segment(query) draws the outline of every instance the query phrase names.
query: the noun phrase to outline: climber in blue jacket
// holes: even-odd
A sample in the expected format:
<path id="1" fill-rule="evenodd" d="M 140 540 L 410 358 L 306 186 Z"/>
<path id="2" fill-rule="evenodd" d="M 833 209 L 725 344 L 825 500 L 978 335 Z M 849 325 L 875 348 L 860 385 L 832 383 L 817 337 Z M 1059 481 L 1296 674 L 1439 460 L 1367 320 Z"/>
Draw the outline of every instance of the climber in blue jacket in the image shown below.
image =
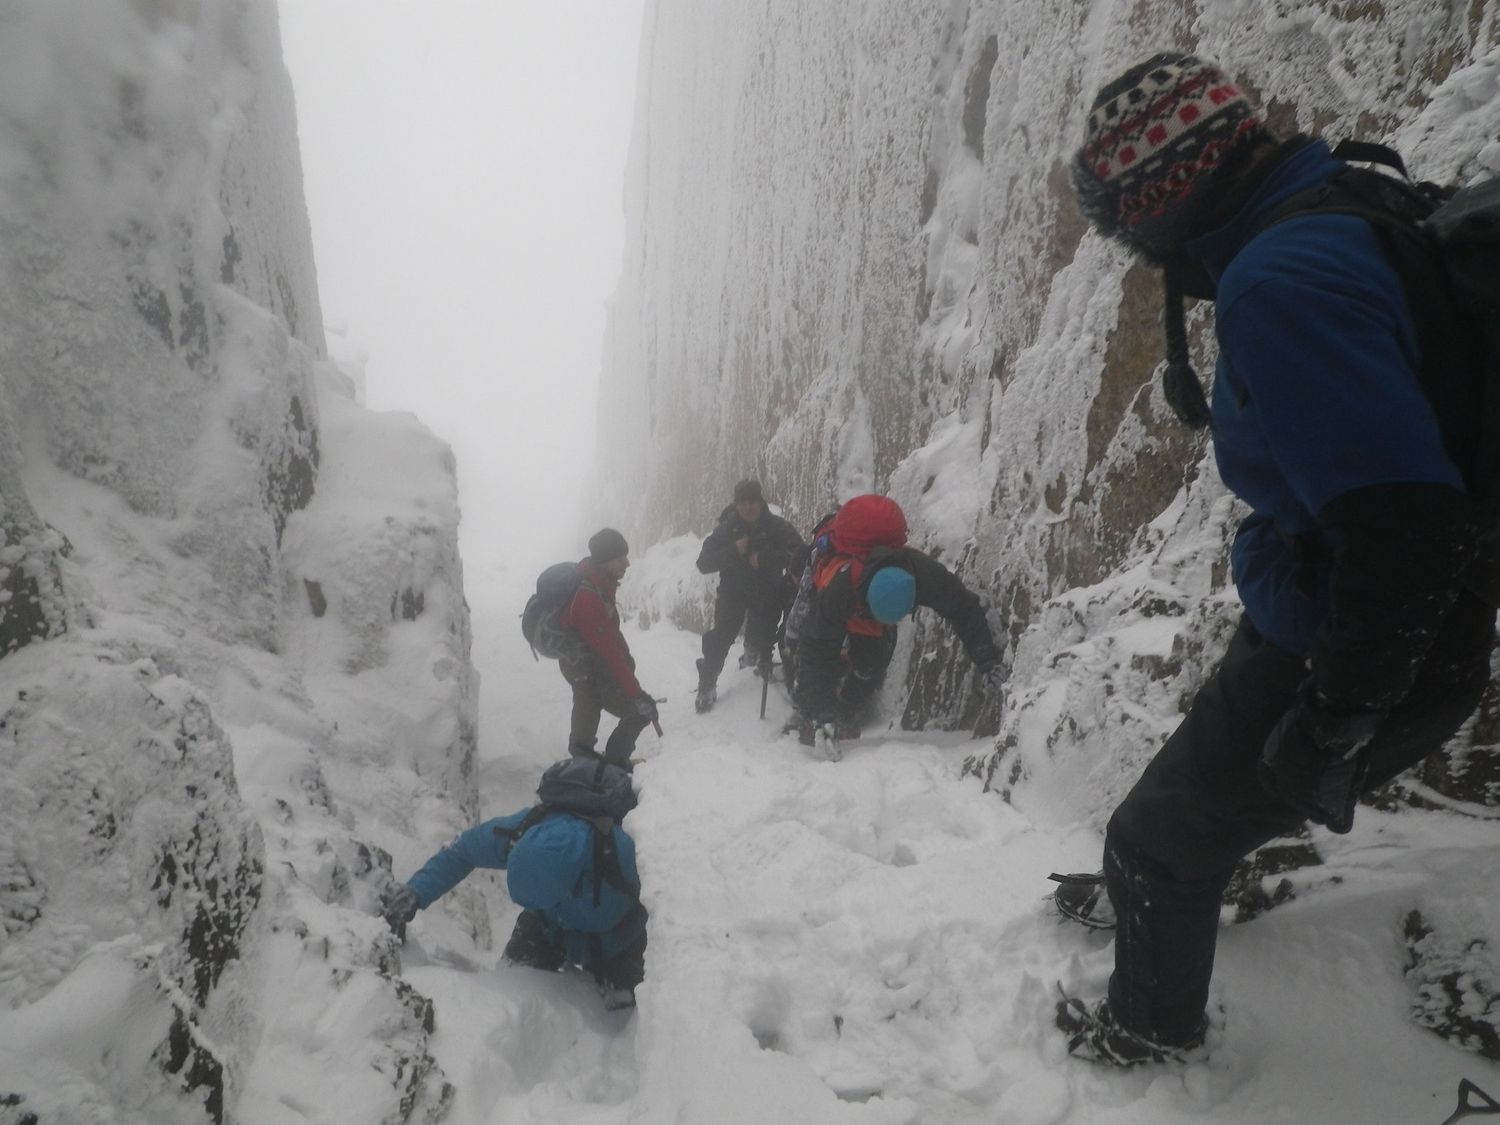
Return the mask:
<path id="1" fill-rule="evenodd" d="M 1222 892 L 1243 856 L 1311 820 L 1337 833 L 1350 831 L 1358 799 L 1441 748 L 1474 710 L 1488 681 L 1496 611 L 1474 587 L 1478 526 L 1464 471 L 1474 463 L 1481 366 L 1453 361 L 1420 288 L 1412 286 L 1360 210 L 1316 209 L 1352 184 L 1346 164 L 1319 139 L 1274 136 L 1254 102 L 1218 66 L 1194 56 L 1165 51 L 1125 71 L 1095 96 L 1072 172 L 1079 207 L 1094 227 L 1164 274 L 1167 331 L 1166 400 L 1185 423 L 1210 430 L 1220 477 L 1246 508 L 1230 557 L 1244 614 L 1227 650 L 1179 725 L 1111 816 L 1105 837 L 1103 879 L 1117 924 L 1114 973 L 1104 1000 L 1063 999 L 1056 1014 L 1073 1055 L 1112 1066 L 1187 1060 L 1203 1046 Z M 1215 300 L 1218 361 L 1210 399 L 1191 370 L 1182 315 L 1184 295 Z"/>
<path id="2" fill-rule="evenodd" d="M 566 811 L 527 808 L 471 827 L 430 858 L 405 884 L 396 884 L 384 897 L 381 911 L 395 933 L 403 940 L 407 922 L 479 868 L 506 869 L 508 890 L 513 901 L 523 908 L 503 955 L 508 962 L 554 972 L 571 962 L 591 973 L 611 1003 L 625 1004 L 643 976 L 647 912 L 639 901 L 640 884 L 633 840 L 619 825 L 605 820 L 602 832 L 591 819 Z"/>

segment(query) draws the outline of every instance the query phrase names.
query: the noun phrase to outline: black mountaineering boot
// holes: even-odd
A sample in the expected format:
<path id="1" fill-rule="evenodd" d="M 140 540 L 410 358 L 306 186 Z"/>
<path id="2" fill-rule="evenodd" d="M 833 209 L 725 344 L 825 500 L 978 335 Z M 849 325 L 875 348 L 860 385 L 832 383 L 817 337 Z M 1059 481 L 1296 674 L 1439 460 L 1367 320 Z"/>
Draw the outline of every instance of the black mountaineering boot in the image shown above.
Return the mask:
<path id="1" fill-rule="evenodd" d="M 705 713 L 713 707 L 716 701 L 716 676 L 712 676 L 706 673 L 704 660 L 700 658 L 697 662 L 699 678 L 695 702 L 695 709 L 697 713 Z"/>

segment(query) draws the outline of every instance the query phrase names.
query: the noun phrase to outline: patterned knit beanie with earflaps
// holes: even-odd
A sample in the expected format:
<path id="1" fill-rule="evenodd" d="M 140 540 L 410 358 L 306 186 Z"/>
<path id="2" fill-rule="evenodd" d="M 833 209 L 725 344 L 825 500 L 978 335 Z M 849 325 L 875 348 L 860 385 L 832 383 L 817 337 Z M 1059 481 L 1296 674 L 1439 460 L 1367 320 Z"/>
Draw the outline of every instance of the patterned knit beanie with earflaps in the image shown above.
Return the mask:
<path id="1" fill-rule="evenodd" d="M 1191 55 L 1166 51 L 1132 67 L 1098 91 L 1088 117 L 1085 141 L 1073 159 L 1073 188 L 1083 215 L 1105 236 L 1117 239 L 1164 270 L 1167 366 L 1163 381 L 1166 398 L 1180 419 L 1197 429 L 1209 424 L 1209 412 L 1203 389 L 1189 363 L 1183 317 L 1183 287 L 1175 259 L 1184 243 L 1203 232 L 1213 209 L 1212 181 L 1229 156 L 1268 134 L 1263 120 L 1247 97 L 1217 66 Z"/>

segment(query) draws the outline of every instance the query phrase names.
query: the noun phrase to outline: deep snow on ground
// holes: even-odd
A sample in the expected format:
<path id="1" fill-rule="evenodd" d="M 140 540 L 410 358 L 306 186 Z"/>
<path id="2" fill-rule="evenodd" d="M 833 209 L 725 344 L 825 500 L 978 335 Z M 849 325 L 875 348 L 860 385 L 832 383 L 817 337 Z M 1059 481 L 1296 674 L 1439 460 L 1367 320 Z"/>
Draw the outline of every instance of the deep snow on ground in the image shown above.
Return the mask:
<path id="1" fill-rule="evenodd" d="M 1295 876 L 1300 898 L 1251 923 L 1222 930 L 1210 1055 L 1197 1065 L 1116 1073 L 1069 1060 L 1050 1020 L 1059 988 L 1091 998 L 1102 993 L 1111 965 L 1109 938 L 1064 924 L 1046 903 L 1047 872 L 1096 867 L 1099 844 L 1073 762 L 1049 772 L 1044 753 L 1009 805 L 961 770 L 979 744 L 958 734 L 904 732 L 880 720 L 837 763 L 820 760 L 778 732 L 789 707 L 778 687 L 759 719 L 759 681 L 729 660 L 717 709 L 701 717 L 691 707 L 698 636 L 630 614 L 626 627 L 643 682 L 662 695 L 663 738 L 642 735 L 637 773 L 642 805 L 629 816 L 652 916 L 646 978 L 635 1013 L 605 1013 L 588 980 L 498 965 L 498 954 L 515 916 L 500 873 L 480 873 L 414 922 L 401 972 L 435 1007 L 431 1050 L 453 1088 L 454 1125 L 962 1123 L 1434 1123 L 1451 1113 L 1460 1077 L 1500 1091 L 1498 1068 L 1413 1024 L 1400 924 L 1414 906 L 1466 933 L 1494 933 L 1500 871 L 1491 824 L 1445 812 L 1386 815 L 1364 807 L 1347 839 L 1319 838 L 1331 861 Z M 180 644 L 178 660 L 204 680 L 232 745 L 240 789 L 265 828 L 271 870 L 282 877 L 268 920 L 302 917 L 356 947 L 382 931 L 379 919 L 332 899 L 337 854 L 322 846 L 330 817 L 389 850 L 403 878 L 462 824 L 460 812 L 410 763 L 413 747 L 440 745 L 452 715 L 416 690 L 416 670 L 444 652 L 439 634 L 409 623 L 385 667 L 342 678 L 304 671 L 303 689 L 269 654 L 235 642 Z M 50 992 L 0 1017 L 0 1091 L 19 1089 L 62 1121 L 141 1122 L 200 1119 L 155 1091 L 147 1061 L 120 1045 L 156 1042 L 163 1011 L 146 975 L 148 950 L 97 921 L 77 934 L 89 951 Z M 369 1063 L 391 1036 L 390 1013 L 368 975 L 338 994 L 317 985 L 328 963 L 284 931 L 263 933 L 252 961 L 262 1031 L 244 1072 L 235 1116 L 249 1125 L 377 1121 L 389 1108 L 389 1084 Z M 546 557 L 466 560 L 480 698 L 480 815 L 516 810 L 565 745 L 570 695 L 553 662 L 534 662 L 518 631 L 519 607 Z M 7 676 L 63 659 L 72 644 L 129 646 L 132 615 L 191 585 L 192 563 L 153 547 L 153 528 L 94 488 L 50 472 L 33 490 L 75 539 L 75 559 L 106 605 L 92 631 L 6 660 Z M 630 606 L 661 606 L 695 587 L 685 544 L 676 540 L 643 555 L 624 583 Z M 287 823 L 276 810 L 322 775 L 338 800 Z M 899 684 L 882 701 L 886 716 L 901 714 Z"/>
<path id="2" fill-rule="evenodd" d="M 495 963 L 515 911 L 507 905 L 494 920 L 496 950 L 467 946 L 434 908 L 415 922 L 404 973 L 437 1007 L 433 1051 L 458 1090 L 453 1120 L 468 1123 L 582 1122 L 797 1123 L 853 1122 L 1172 1123 L 1441 1122 L 1452 1110 L 1460 1077 L 1500 1090 L 1497 1068 L 1410 1023 L 1398 922 L 1414 903 L 1456 901 L 1500 875 L 1490 825 L 1439 814 L 1389 816 L 1362 808 L 1354 834 L 1330 844 L 1332 862 L 1303 876 L 1300 900 L 1221 933 L 1212 1052 L 1196 1066 L 1115 1073 L 1070 1060 L 1050 1022 L 1059 984 L 1071 994 L 1100 995 L 1112 964 L 1108 937 L 1063 924 L 1045 900 L 1048 871 L 1095 868 L 1099 840 L 1069 817 L 1065 800 L 1007 805 L 960 771 L 974 744 L 960 735 L 907 733 L 878 724 L 837 763 L 820 760 L 778 732 L 789 707 L 778 687 L 759 720 L 759 681 L 729 661 L 714 712 L 694 715 L 691 689 L 698 637 L 666 626 L 626 627 L 643 681 L 662 694 L 663 738 L 643 734 L 637 776 L 642 803 L 626 823 L 639 842 L 645 901 L 652 911 L 646 978 L 635 1014 L 604 1014 L 586 981 L 571 973 L 553 978 Z M 481 788 L 486 814 L 520 807 L 539 772 L 564 745 L 569 697 L 553 663 L 533 663 L 515 625 L 524 586 L 482 580 L 484 563 L 470 564 L 476 662 L 482 671 Z"/>

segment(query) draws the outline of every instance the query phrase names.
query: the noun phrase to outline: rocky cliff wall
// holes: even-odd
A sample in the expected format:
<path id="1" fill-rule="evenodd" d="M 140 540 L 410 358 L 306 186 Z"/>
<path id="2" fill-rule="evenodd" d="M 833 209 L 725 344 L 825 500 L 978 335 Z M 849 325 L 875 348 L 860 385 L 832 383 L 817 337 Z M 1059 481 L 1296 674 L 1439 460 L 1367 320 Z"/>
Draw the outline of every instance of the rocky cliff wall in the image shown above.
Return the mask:
<path id="1" fill-rule="evenodd" d="M 1032 686 L 1026 677 L 1068 643 L 1054 619 L 1084 591 L 1131 575 L 1170 584 L 1177 613 L 1208 594 L 1232 617 L 1224 553 L 1233 516 L 1204 442 L 1173 421 L 1154 379 L 1162 354 L 1157 280 L 1085 229 L 1067 190 L 1066 165 L 1079 141 L 1087 98 L 1122 67 L 1161 47 L 1189 48 L 1222 61 L 1261 97 L 1276 128 L 1394 141 L 1423 175 L 1448 181 L 1500 170 L 1499 19 L 1493 4 L 1419 0 L 1286 4 L 1278 0 L 954 0 L 739 4 L 659 0 L 649 9 L 626 201 L 629 229 L 622 280 L 612 310 L 601 398 L 600 459 L 612 469 L 600 510 L 646 540 L 689 531 L 703 534 L 734 479 L 757 472 L 804 530 L 837 501 L 858 490 L 888 491 L 908 509 L 916 538 L 988 595 L 1015 662 L 1004 720 L 992 701 L 975 698 L 944 629 L 911 629 L 897 664 L 908 673 L 889 700 L 908 722 L 999 728 Z M 1199 371 L 1212 371 L 1210 311 L 1194 309 L 1189 322 Z M 1143 603 L 1168 605 L 1142 588 Z"/>
<path id="2" fill-rule="evenodd" d="M 425 802 L 449 832 L 475 815 L 473 673 L 457 543 L 456 478 L 451 452 L 410 417 L 376 419 L 356 404 L 351 384 L 326 359 L 291 88 L 281 57 L 275 0 L 27 0 L 0 12 L 0 422 L 0 852 L 0 1100 L 13 1120 L 273 1121 L 295 1103 L 307 1120 L 429 1120 L 441 1115 L 451 1093 L 427 1049 L 432 1005 L 400 981 L 391 937 L 373 909 L 392 872 L 389 850 L 410 835 L 386 824 Z M 300 1066 L 311 1024 L 344 1002 L 350 1018 L 338 1068 Z M 488 937 L 481 892 L 470 891 L 451 912 Z"/>

